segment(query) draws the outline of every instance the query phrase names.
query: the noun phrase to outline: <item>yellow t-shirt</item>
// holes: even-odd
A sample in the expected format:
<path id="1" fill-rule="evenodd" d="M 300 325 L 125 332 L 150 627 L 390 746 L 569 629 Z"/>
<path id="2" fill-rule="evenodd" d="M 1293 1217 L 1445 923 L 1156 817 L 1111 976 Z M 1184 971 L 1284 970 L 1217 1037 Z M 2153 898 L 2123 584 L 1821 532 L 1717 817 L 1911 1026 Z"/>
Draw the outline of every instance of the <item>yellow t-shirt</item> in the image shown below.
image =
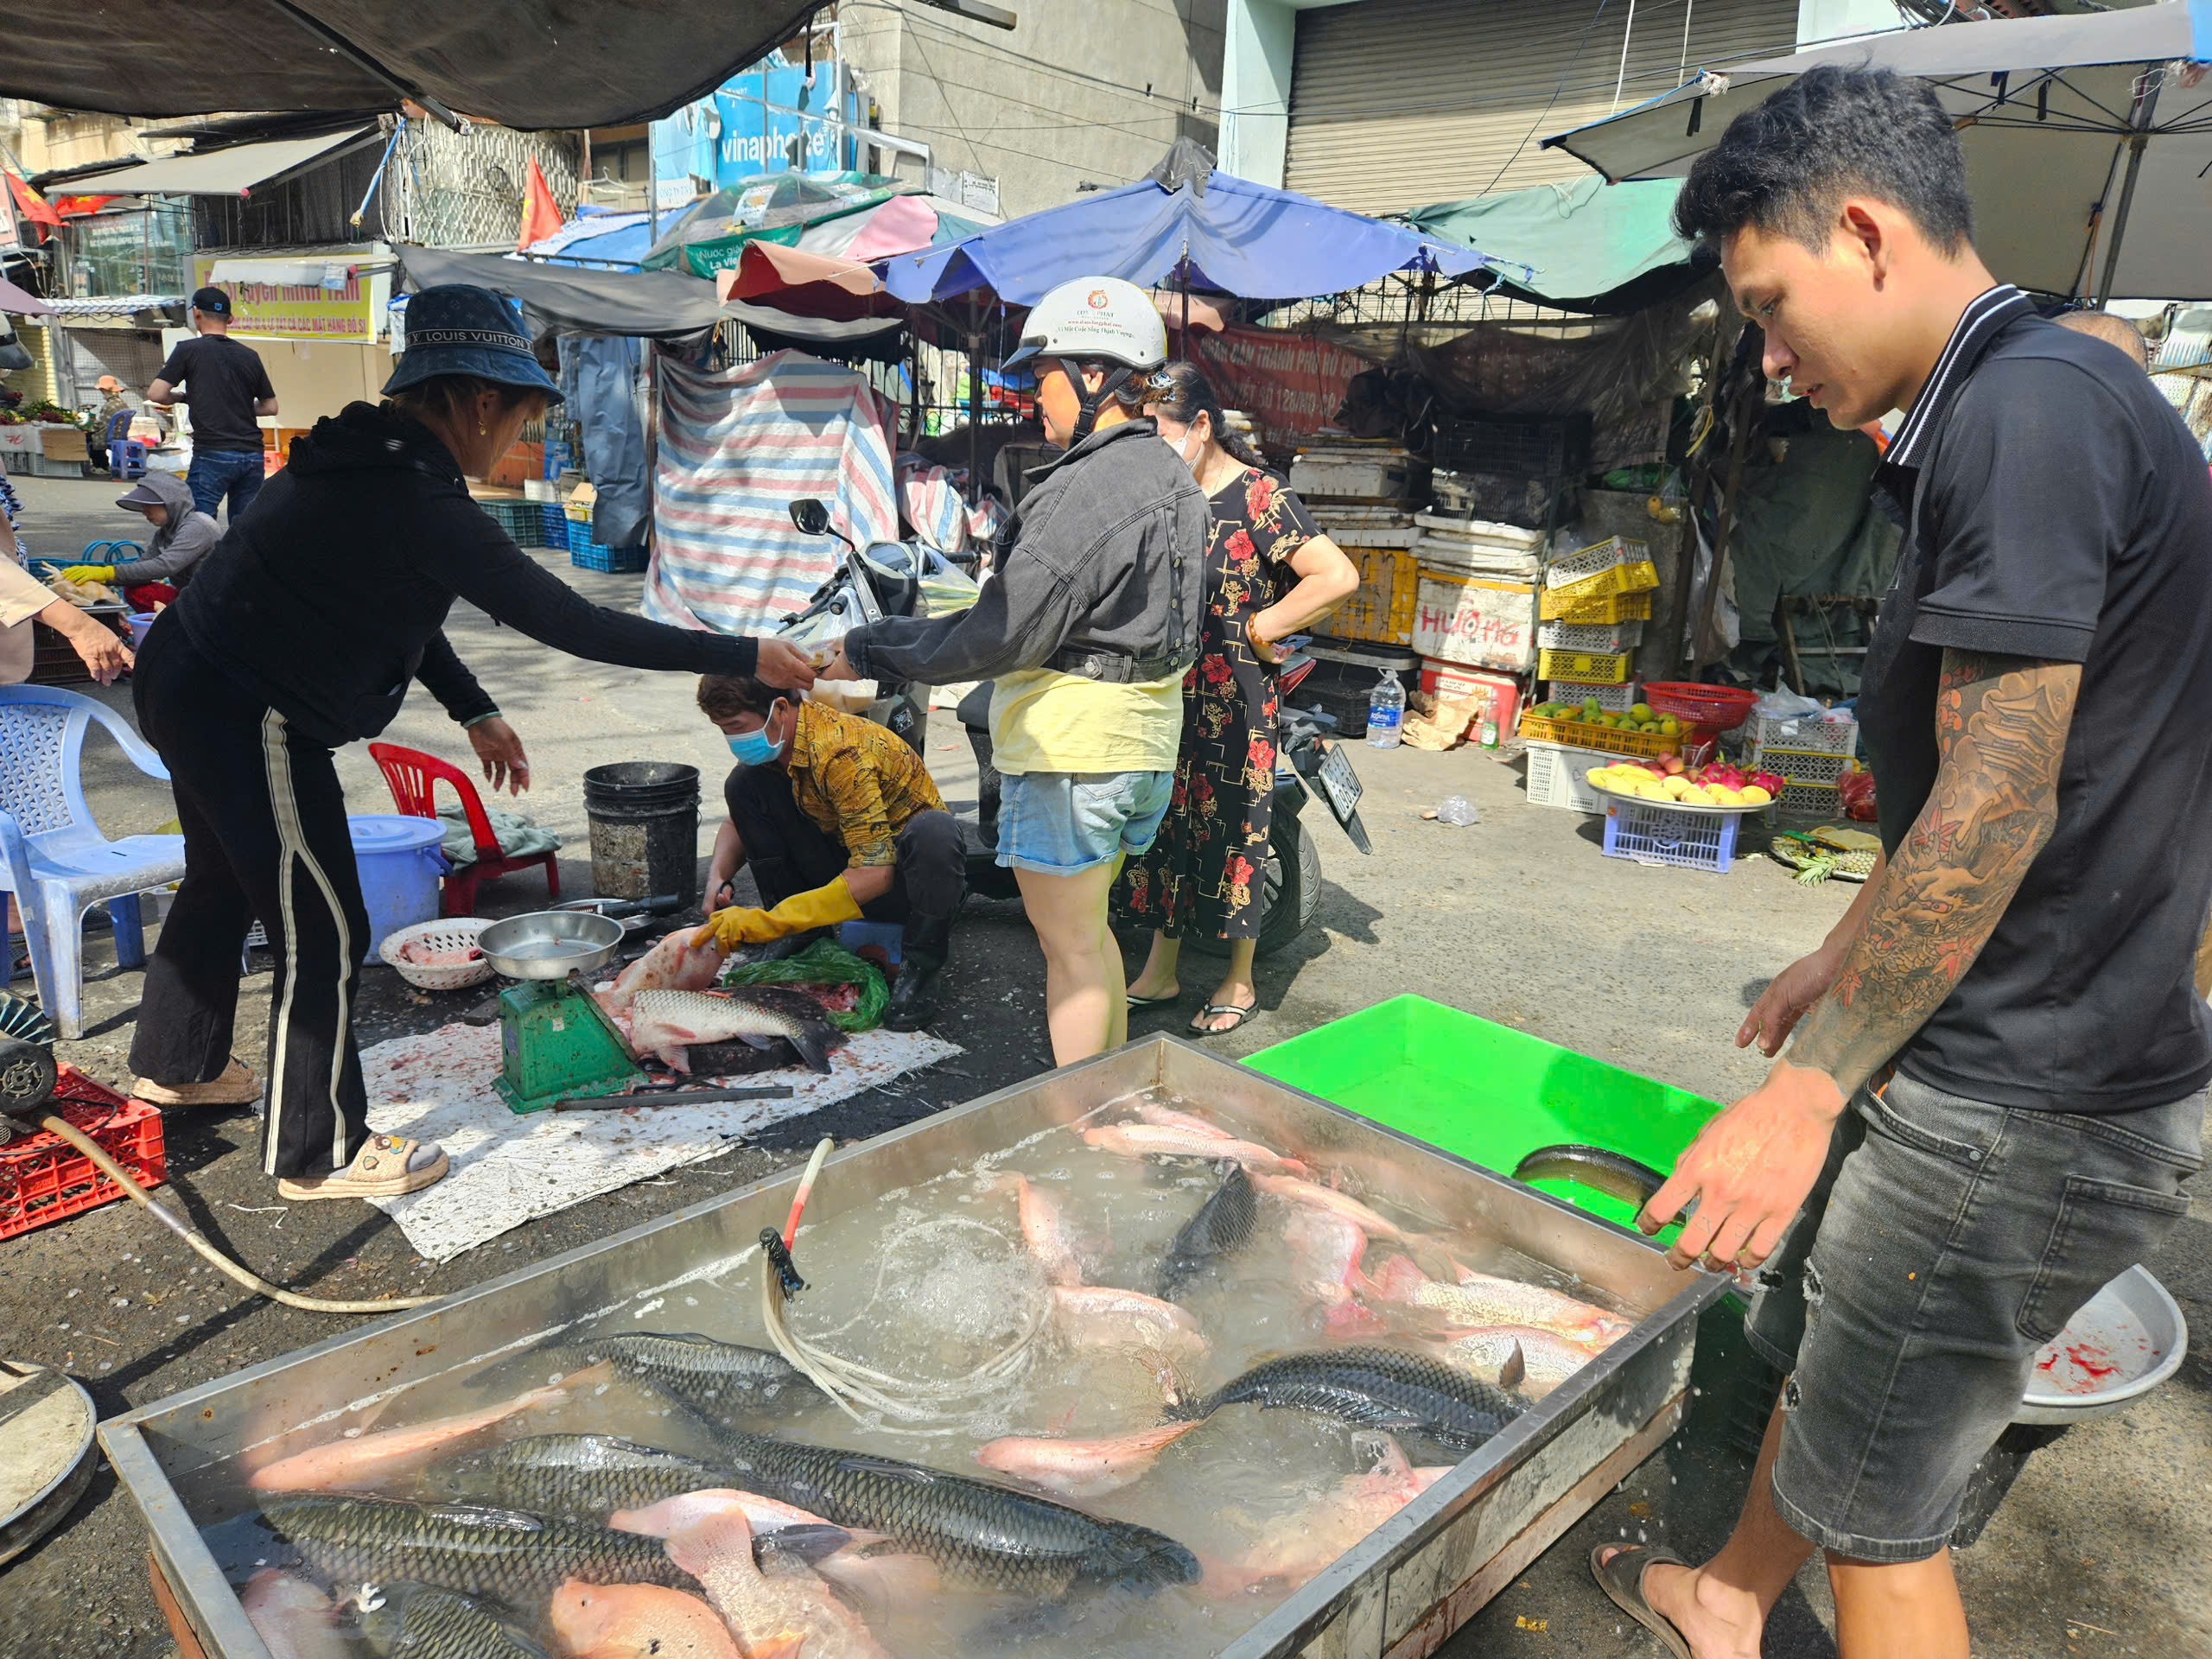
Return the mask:
<path id="1" fill-rule="evenodd" d="M 1184 673 L 1129 683 L 1109 683 L 1046 668 L 1011 672 L 997 679 L 991 703 L 993 765 L 1000 773 L 1011 775 L 1042 772 L 1096 773 L 1174 769 L 1181 735 Z"/>

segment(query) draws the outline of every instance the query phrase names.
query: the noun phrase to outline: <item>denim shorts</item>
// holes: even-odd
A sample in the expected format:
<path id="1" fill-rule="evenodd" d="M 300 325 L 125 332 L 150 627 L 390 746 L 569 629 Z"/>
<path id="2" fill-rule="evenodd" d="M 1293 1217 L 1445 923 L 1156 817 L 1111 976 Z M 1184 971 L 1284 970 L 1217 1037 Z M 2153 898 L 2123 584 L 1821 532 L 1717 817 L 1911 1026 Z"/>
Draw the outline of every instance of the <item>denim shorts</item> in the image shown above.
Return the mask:
<path id="1" fill-rule="evenodd" d="M 1815 1545 L 1847 1559 L 1885 1563 L 1925 1560 L 1946 1547 L 1971 1471 L 2016 1414 L 2038 1351 L 2105 1283 L 2147 1255 L 2189 1205 L 2178 1185 L 2198 1166 L 2205 1097 L 2201 1092 L 2168 1105 L 2101 1117 L 1980 1104 L 1897 1075 L 1877 1095 L 1862 1090 L 1838 1123 L 1821 1179 L 1760 1279 L 1745 1327 L 1752 1346 L 1791 1375 L 1783 1389 L 1783 1424 L 1771 1496 L 1781 1519 Z"/>
<path id="2" fill-rule="evenodd" d="M 1033 772 L 1002 778 L 996 861 L 1001 867 L 1064 876 L 1096 868 L 1124 855 L 1141 855 L 1151 848 L 1170 802 L 1173 774 L 1169 771 L 1133 771 L 1102 773 Z"/>

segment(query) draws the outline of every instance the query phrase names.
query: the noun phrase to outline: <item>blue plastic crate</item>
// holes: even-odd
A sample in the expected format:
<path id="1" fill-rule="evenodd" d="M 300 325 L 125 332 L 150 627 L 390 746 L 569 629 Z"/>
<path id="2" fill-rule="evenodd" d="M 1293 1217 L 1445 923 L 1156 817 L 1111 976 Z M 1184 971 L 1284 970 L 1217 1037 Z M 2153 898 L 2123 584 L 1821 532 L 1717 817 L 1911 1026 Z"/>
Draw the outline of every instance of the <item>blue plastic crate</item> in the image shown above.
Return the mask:
<path id="1" fill-rule="evenodd" d="M 643 543 L 632 548 L 612 549 L 591 541 L 588 524 L 577 520 L 564 520 L 571 565 L 602 573 L 619 574 L 641 573 L 647 569 L 648 550 Z"/>
<path id="2" fill-rule="evenodd" d="M 1732 862 L 1742 813 L 1734 811 L 1715 814 L 1670 809 L 1656 804 L 1611 800 L 1606 807 L 1603 849 L 1605 855 L 1639 862 L 1725 874 Z"/>
<path id="3" fill-rule="evenodd" d="M 541 518 L 539 544 L 550 548 L 565 548 L 568 544 L 568 520 L 562 506 L 547 504 L 537 507 Z"/>

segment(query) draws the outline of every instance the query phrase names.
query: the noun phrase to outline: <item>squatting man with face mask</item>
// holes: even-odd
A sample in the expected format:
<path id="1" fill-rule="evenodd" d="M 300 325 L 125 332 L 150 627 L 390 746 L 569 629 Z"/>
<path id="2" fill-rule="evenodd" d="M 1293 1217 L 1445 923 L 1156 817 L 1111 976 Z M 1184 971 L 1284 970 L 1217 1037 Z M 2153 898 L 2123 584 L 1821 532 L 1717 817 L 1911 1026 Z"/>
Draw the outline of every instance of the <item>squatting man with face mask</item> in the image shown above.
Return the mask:
<path id="1" fill-rule="evenodd" d="M 717 834 L 707 881 L 713 913 L 699 938 L 713 937 L 727 950 L 862 918 L 902 926 L 901 960 L 884 1024 L 893 1030 L 918 1030 L 933 1018 L 953 920 L 965 892 L 965 854 L 961 833 L 916 751 L 886 728 L 741 676 L 709 675 L 698 684 L 697 704 L 721 729 L 738 763 L 724 783 L 728 816 Z M 750 867 L 763 908 L 733 905 L 733 880 L 740 867 Z"/>

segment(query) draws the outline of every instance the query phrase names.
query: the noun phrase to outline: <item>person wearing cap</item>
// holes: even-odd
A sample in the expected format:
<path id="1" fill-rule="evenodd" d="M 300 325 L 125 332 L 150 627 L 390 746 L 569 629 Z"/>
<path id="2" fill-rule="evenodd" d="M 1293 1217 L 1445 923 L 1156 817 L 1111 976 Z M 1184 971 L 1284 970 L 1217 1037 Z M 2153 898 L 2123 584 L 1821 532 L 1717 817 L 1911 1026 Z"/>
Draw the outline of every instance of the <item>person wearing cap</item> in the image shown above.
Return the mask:
<path id="1" fill-rule="evenodd" d="M 1108 925 L 1108 896 L 1125 857 L 1148 850 L 1168 808 L 1181 731 L 1183 677 L 1197 658 L 1211 518 L 1206 496 L 1141 409 L 1167 354 L 1165 326 L 1149 296 L 1125 280 L 1092 276 L 1058 286 L 1033 308 L 1008 368 L 1033 362 L 1046 435 L 1065 453 L 1044 467 L 997 544 L 992 581 L 969 611 L 944 619 L 888 618 L 848 632 L 825 675 L 939 684 L 992 678 L 993 762 L 1003 779 L 996 861 L 1013 869 L 1045 957 L 1046 1012 L 1055 1062 L 1066 1065 L 1125 1041 L 1128 1010 L 1120 950 Z"/>
<path id="2" fill-rule="evenodd" d="M 410 300 L 407 346 L 378 405 L 356 402 L 300 438 L 251 512 L 234 522 L 146 637 L 132 684 L 139 726 L 168 767 L 185 842 L 187 872 L 149 963 L 131 1057 L 137 1096 L 163 1107 L 247 1103 L 264 1087 L 232 1053 L 241 940 L 258 918 L 275 955 L 262 1163 L 286 1199 L 389 1196 L 429 1185 L 447 1166 L 438 1148 L 368 1132 L 365 1091 L 350 1024 L 369 932 L 333 749 L 383 731 L 418 679 L 462 728 L 493 788 L 526 789 L 531 770 L 522 743 L 442 632 L 449 607 L 461 598 L 538 643 L 591 661 L 686 673 L 750 675 L 786 690 L 811 683 L 810 659 L 789 643 L 671 627 L 595 606 L 530 559 L 469 497 L 464 478 L 482 475 L 512 447 L 524 424 L 561 397 L 503 300 L 482 288 L 451 284 L 424 289 Z"/>
<path id="3" fill-rule="evenodd" d="M 114 582 L 119 575 L 127 585 L 126 598 L 143 610 L 138 591 L 155 583 L 168 588 L 150 597 L 168 601 L 188 583 L 193 570 L 219 540 L 222 531 L 213 518 L 198 509 L 188 484 L 173 474 L 149 470 L 116 505 L 141 512 L 154 531 L 143 555 L 124 564 L 76 564 L 63 569 L 62 576 L 74 582 Z"/>
<path id="4" fill-rule="evenodd" d="M 249 508 L 262 487 L 265 475 L 258 417 L 276 416 L 279 405 L 263 361 L 251 348 L 227 337 L 232 312 L 230 297 L 222 289 L 207 285 L 191 296 L 189 317 L 195 336 L 174 347 L 148 391 L 149 402 L 166 409 L 180 399 L 180 387 L 192 415 L 193 458 L 187 480 L 199 510 L 213 518 L 226 499 L 232 523 Z"/>

